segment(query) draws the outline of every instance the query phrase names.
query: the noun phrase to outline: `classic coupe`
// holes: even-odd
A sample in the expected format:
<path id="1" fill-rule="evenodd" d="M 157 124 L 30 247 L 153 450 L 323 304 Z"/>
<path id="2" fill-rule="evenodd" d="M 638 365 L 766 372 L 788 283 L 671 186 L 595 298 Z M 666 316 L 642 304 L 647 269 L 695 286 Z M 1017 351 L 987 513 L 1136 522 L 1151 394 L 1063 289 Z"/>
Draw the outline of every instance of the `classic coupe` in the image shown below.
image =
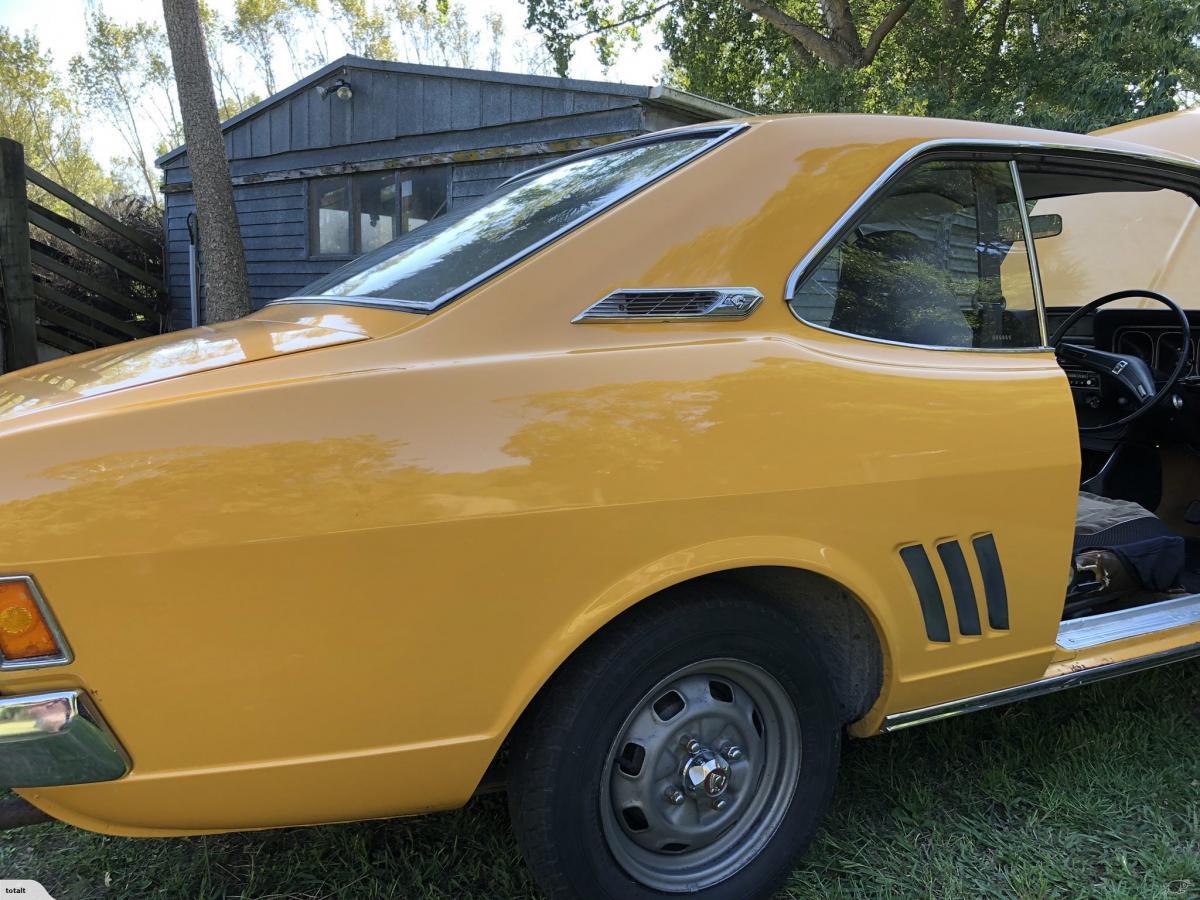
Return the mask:
<path id="1" fill-rule="evenodd" d="M 1199 162 L 1122 132 L 1094 137 L 935 119 L 818 115 L 721 121 L 616 142 L 547 163 L 246 318 L 50 362 L 0 378 L 0 782 L 52 817 L 96 832 L 140 836 L 185 835 L 409 815 L 458 807 L 488 785 L 506 784 L 516 836 L 541 887 L 552 898 L 757 897 L 779 885 L 817 830 L 834 788 L 842 736 L 861 738 L 1200 655 L 1200 375 L 1196 353 Z M 1149 126 L 1173 134 L 1193 120 Z"/>

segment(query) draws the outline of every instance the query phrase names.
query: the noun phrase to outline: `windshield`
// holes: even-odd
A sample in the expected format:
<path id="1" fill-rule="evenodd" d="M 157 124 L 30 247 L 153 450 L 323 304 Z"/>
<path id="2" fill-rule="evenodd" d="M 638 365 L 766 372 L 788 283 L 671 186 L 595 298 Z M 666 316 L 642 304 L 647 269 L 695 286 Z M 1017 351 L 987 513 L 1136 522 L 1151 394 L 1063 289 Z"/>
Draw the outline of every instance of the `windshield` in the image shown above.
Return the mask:
<path id="1" fill-rule="evenodd" d="M 311 284 L 302 294 L 309 297 L 337 297 L 388 303 L 423 312 L 434 309 L 684 163 L 734 132 L 728 128 L 717 131 L 687 132 L 568 159 L 561 164 L 531 172 L 504 185 L 478 203 L 458 210 L 390 243 Z"/>

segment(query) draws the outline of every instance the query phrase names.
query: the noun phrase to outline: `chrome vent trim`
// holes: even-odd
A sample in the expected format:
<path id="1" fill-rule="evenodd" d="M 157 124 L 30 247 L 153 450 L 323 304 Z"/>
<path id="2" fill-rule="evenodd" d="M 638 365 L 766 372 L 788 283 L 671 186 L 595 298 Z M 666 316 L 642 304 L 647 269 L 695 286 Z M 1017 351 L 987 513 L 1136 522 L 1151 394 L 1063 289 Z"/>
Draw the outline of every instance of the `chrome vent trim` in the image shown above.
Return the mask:
<path id="1" fill-rule="evenodd" d="M 586 309 L 573 319 L 573 323 L 596 322 L 658 322 L 680 320 L 718 320 L 741 319 L 750 315 L 763 299 L 761 292 L 751 287 L 690 287 L 686 288 L 628 288 L 614 291 Z"/>

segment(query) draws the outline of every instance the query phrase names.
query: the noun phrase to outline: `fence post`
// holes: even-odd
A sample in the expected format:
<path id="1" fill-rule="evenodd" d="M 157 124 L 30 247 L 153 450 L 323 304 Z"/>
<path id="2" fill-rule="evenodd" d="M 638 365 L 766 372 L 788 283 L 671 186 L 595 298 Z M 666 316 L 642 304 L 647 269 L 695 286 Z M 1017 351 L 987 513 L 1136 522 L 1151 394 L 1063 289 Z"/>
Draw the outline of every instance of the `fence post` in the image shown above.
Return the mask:
<path id="1" fill-rule="evenodd" d="M 24 152 L 21 144 L 9 138 L 0 138 L 0 283 L 2 287 L 8 326 L 5 330 L 5 369 L 12 370 L 35 364 L 37 360 L 37 344 L 32 273 L 30 259 L 30 245 Z"/>

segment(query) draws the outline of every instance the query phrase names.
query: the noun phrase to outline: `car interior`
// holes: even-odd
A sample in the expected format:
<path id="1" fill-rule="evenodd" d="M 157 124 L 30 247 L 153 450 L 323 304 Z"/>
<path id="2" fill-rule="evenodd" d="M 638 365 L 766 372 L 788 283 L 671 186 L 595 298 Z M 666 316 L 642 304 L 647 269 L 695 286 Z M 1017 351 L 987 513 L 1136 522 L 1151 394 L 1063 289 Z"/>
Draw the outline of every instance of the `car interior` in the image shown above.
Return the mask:
<path id="1" fill-rule="evenodd" d="M 1072 620 L 1140 607 L 1200 593 L 1200 383 L 1193 327 L 1200 324 L 1200 311 L 1182 309 L 1180 302 L 1190 299 L 1187 268 L 1194 255 L 1196 201 L 1184 191 L 1146 174 L 1145 179 L 1112 173 L 1084 172 L 1053 162 L 1021 166 L 1022 190 L 1031 214 L 1053 215 L 1059 225 L 1051 236 L 1034 238 L 1047 308 L 1049 341 L 1069 379 L 1079 423 L 1082 465 L 1073 557 L 1063 617 Z"/>

